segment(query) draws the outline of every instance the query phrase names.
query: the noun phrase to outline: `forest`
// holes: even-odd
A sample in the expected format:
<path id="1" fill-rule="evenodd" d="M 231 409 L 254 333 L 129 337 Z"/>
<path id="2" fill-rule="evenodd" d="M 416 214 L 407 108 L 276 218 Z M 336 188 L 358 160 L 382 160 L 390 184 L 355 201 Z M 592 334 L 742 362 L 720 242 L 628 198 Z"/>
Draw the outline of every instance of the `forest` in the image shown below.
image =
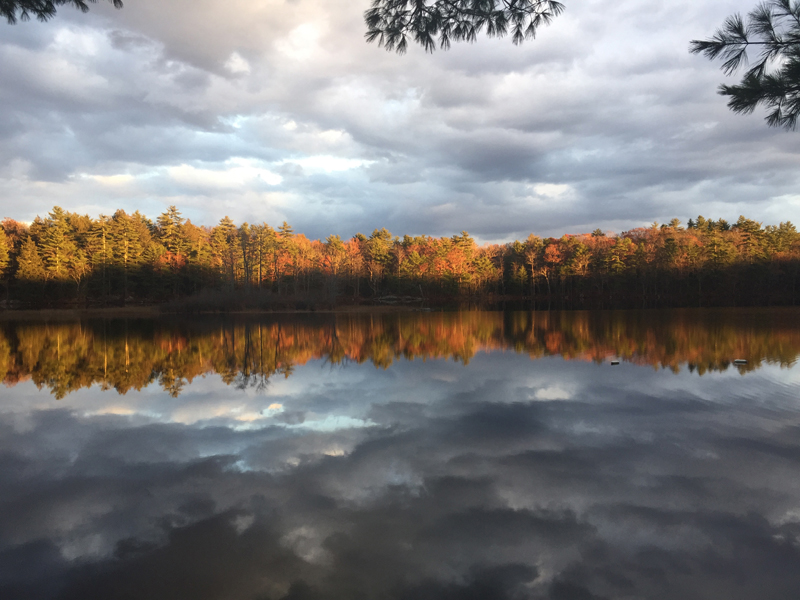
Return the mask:
<path id="1" fill-rule="evenodd" d="M 12 308 L 82 307 L 158 304 L 169 310 L 184 312 L 329 308 L 342 305 L 406 303 L 426 307 L 456 303 L 499 306 L 505 303 L 528 308 L 620 308 L 643 307 L 793 305 L 797 303 L 797 281 L 800 268 L 800 236 L 792 222 L 769 226 L 742 216 L 734 223 L 697 216 L 683 225 L 678 219 L 616 234 L 601 231 L 544 238 L 533 235 L 510 243 L 478 245 L 466 231 L 450 237 L 396 236 L 383 228 L 345 240 L 334 234 L 323 240 L 311 240 L 285 222 L 275 229 L 267 224 L 237 224 L 225 216 L 213 227 L 192 224 L 172 205 L 154 221 L 138 212 L 117 211 L 111 216 L 90 217 L 55 207 L 46 217 L 38 217 L 29 225 L 7 217 L 0 228 L 0 284 L 5 288 L 1 307 Z"/>
<path id="2" fill-rule="evenodd" d="M 368 363 L 384 370 L 400 360 L 449 359 L 466 365 L 479 352 L 509 351 L 528 355 L 532 360 L 549 356 L 602 363 L 613 357 L 637 364 L 678 371 L 684 367 L 701 375 L 736 368 L 742 373 L 757 369 L 765 363 L 792 365 L 800 354 L 800 326 L 794 309 L 745 309 L 722 310 L 686 309 L 671 311 L 522 311 L 515 312 L 477 311 L 400 312 L 389 314 L 328 313 L 199 319 L 123 320 L 96 319 L 83 322 L 0 322 L 0 379 L 7 387 L 30 379 L 37 387 L 48 389 L 57 398 L 93 385 L 123 393 L 155 384 L 176 398 L 195 377 L 216 372 L 226 384 L 241 388 L 265 386 L 272 377 L 290 377 L 295 368 L 317 359 L 329 364 Z M 746 364 L 734 365 L 734 358 L 746 359 Z"/>

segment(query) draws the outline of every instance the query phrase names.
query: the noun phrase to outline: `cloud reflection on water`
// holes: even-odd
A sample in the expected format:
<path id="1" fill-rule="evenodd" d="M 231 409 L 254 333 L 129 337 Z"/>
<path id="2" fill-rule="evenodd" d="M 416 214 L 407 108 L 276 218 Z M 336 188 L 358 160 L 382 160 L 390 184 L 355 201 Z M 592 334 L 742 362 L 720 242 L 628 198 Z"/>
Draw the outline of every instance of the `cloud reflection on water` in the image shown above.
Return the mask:
<path id="1" fill-rule="evenodd" d="M 0 595 L 9 598 L 270 598 L 277 599 L 358 598 L 421 599 L 522 598 L 559 600 L 602 598 L 790 598 L 800 586 L 800 412 L 796 393 L 797 369 L 769 365 L 743 376 L 734 370 L 698 376 L 623 363 L 620 367 L 506 353 L 477 353 L 467 366 L 447 360 L 401 361 L 384 371 L 366 363 L 332 367 L 323 361 L 311 361 L 261 390 L 227 387 L 217 375 L 193 380 L 177 399 L 154 387 L 122 396 L 92 386 L 58 400 L 28 383 L 12 388 L 0 406 Z M 257 427 L 243 427 L 239 415 L 262 414 Z M 210 412 L 215 396 L 228 411 Z"/>

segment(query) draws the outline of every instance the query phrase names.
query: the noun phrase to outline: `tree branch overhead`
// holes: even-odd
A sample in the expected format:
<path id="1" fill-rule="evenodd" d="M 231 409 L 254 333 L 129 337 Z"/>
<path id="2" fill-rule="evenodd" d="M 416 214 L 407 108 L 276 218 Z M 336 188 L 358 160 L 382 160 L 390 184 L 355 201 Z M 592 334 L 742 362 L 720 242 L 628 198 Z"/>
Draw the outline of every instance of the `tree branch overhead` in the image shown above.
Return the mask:
<path id="1" fill-rule="evenodd" d="M 482 30 L 490 37 L 503 37 L 510 34 L 515 45 L 535 36 L 537 29 L 563 12 L 564 5 L 554 0 L 373 0 L 372 7 L 363 14 L 368 29 L 365 35 L 368 42 L 374 42 L 390 51 L 407 52 L 409 38 L 432 53 L 438 47 L 448 49 L 453 41 L 475 41 Z"/>

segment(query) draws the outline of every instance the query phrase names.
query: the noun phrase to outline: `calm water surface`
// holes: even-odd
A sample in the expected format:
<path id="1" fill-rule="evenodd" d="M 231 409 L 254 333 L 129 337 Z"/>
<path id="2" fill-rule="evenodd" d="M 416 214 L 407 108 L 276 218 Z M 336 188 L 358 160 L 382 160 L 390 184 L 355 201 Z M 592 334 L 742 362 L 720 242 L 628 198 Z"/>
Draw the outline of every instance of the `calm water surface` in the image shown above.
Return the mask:
<path id="1" fill-rule="evenodd" d="M 530 599 L 785 599 L 798 597 L 800 573 L 800 311 L 786 309 L 603 313 L 454 313 L 280 317 L 250 320 L 30 322 L 0 322 L 0 513 L 0 599 L 381 599 L 391 600 Z"/>

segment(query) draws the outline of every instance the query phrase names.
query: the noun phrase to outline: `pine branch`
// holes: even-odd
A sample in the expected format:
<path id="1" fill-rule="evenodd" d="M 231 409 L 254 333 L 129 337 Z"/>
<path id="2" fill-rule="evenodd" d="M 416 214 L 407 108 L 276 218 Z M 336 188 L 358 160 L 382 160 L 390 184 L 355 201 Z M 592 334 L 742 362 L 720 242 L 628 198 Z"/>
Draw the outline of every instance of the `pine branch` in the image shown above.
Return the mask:
<path id="1" fill-rule="evenodd" d="M 693 40 L 690 45 L 690 52 L 703 55 L 710 60 L 723 59 L 721 69 L 727 75 L 731 75 L 743 65 L 749 62 L 748 51 L 751 47 L 760 49 L 757 61 L 745 73 L 739 85 L 720 85 L 719 93 L 730 97 L 728 105 L 733 112 L 749 114 L 760 104 L 769 109 L 766 119 L 769 126 L 781 127 L 790 130 L 795 129 L 800 113 L 800 0 L 768 0 L 749 13 L 747 22 L 738 14 L 730 16 L 710 40 Z"/>
<path id="2" fill-rule="evenodd" d="M 368 42 L 377 42 L 379 46 L 402 53 L 406 51 L 409 37 L 424 47 L 426 51 L 433 52 L 438 44 L 441 49 L 448 49 L 452 41 L 463 41 L 474 42 L 483 30 L 490 37 L 503 37 L 511 31 L 513 43 L 518 44 L 525 39 L 534 37 L 538 27 L 548 23 L 564 10 L 564 5 L 554 0 L 373 0 L 372 7 L 363 14 L 367 28 L 365 37 Z"/>
<path id="3" fill-rule="evenodd" d="M 0 18 L 5 18 L 8 24 L 15 24 L 19 21 L 29 21 L 33 15 L 39 21 L 45 22 L 56 16 L 57 6 L 72 5 L 85 14 L 89 9 L 87 2 L 96 4 L 97 0 L 0 0 Z M 109 0 L 115 8 L 119 9 L 123 7 L 123 0 Z"/>

